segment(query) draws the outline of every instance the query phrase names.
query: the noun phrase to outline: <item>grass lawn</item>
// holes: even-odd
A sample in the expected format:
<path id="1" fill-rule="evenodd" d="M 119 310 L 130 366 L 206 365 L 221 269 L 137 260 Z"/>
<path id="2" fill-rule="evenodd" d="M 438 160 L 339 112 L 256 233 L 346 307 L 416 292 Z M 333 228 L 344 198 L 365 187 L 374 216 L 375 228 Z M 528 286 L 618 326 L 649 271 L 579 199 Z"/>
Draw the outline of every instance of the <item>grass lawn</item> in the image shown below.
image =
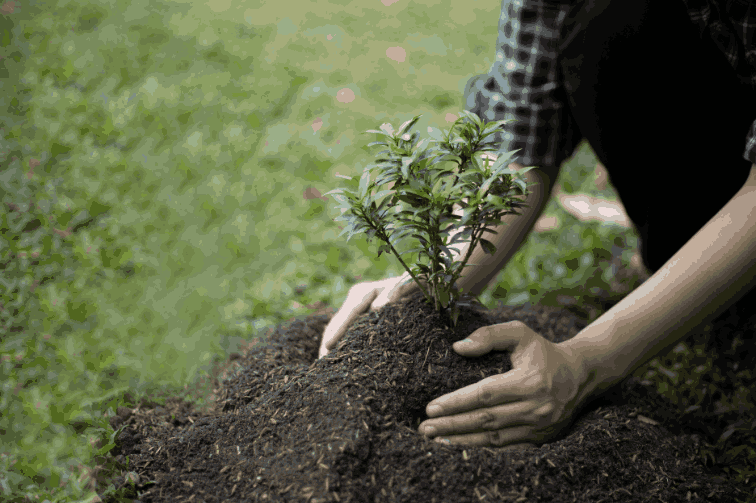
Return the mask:
<path id="1" fill-rule="evenodd" d="M 96 495 L 86 482 L 96 456 L 107 454 L 115 434 L 108 423 L 128 390 L 136 399 L 186 393 L 201 404 L 209 389 L 193 389 L 212 364 L 286 319 L 311 312 L 316 303 L 340 306 L 352 284 L 404 273 L 394 256 L 376 258 L 378 243 L 340 237 L 334 200 L 319 196 L 343 184 L 336 174 L 359 176 L 379 149 L 366 147 L 375 137 L 361 133 L 390 121 L 395 127 L 419 113 L 424 114 L 415 129 L 448 128 L 463 107 L 463 89 L 470 76 L 487 72 L 494 59 L 499 0 L 459 3 L 446 10 L 429 1 L 369 4 L 329 0 L 294 10 L 276 2 L 154 0 L 61 2 L 45 5 L 8 1 L 0 5 L 0 174 L 0 376 L 0 499 L 7 501 L 91 501 Z M 634 232 L 618 226 L 578 221 L 552 200 L 545 213 L 561 223 L 557 230 L 534 234 L 481 297 L 486 305 L 538 302 L 547 291 L 573 291 L 594 274 L 593 256 L 621 250 L 628 264 L 638 241 Z M 638 370 L 671 397 L 695 396 L 700 384 L 691 360 L 701 352 L 684 347 Z M 565 192 L 615 199 L 612 187 L 597 191 L 592 175 L 597 160 L 584 142 L 557 180 Z M 743 478 L 756 473 L 755 442 L 739 451 L 746 458 Z M 588 285 L 608 289 L 611 270 Z"/>

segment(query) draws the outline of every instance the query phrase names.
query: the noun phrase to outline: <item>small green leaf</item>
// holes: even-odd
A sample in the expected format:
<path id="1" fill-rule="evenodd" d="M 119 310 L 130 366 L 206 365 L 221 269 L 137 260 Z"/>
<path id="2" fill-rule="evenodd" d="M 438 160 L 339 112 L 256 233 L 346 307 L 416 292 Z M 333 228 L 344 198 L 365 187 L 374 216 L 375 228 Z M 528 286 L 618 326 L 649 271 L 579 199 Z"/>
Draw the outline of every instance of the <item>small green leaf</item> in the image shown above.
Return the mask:
<path id="1" fill-rule="evenodd" d="M 396 135 L 397 136 L 401 136 L 411 129 L 417 122 L 422 115 L 417 115 L 419 116 L 416 116 L 412 119 L 403 123 Z"/>
<path id="2" fill-rule="evenodd" d="M 490 122 L 481 130 L 484 132 L 489 130 L 489 129 L 493 131 L 491 132 L 496 132 L 496 130 L 502 127 L 506 124 L 510 122 L 513 122 L 513 120 L 503 120 L 499 121 Z"/>
<path id="3" fill-rule="evenodd" d="M 438 299 L 442 306 L 442 307 L 446 308 L 448 306 L 449 300 L 449 296 L 447 292 L 442 290 L 438 292 Z"/>
<path id="4" fill-rule="evenodd" d="M 429 244 L 428 241 L 421 235 L 417 234 L 413 234 L 412 237 L 414 237 L 420 241 L 427 249 Z"/>
<path id="5" fill-rule="evenodd" d="M 425 250 L 425 248 L 417 247 L 419 248 L 416 248 L 404 251 L 405 252 L 400 252 L 400 255 L 404 255 L 410 253 L 417 253 Z"/>
<path id="6" fill-rule="evenodd" d="M 416 269 L 423 273 L 428 277 L 431 273 L 430 267 L 427 266 L 429 265 L 423 264 L 416 264 Z"/>
<path id="7" fill-rule="evenodd" d="M 383 252 L 390 253 L 391 251 L 391 247 L 388 245 L 381 245 L 383 246 L 379 247 L 377 258 L 381 258 L 380 257 Z"/>
<path id="8" fill-rule="evenodd" d="M 489 241 L 481 237 L 479 241 L 480 241 L 481 246 L 486 254 L 491 254 L 495 253 L 496 249 L 496 247 Z"/>
<path id="9" fill-rule="evenodd" d="M 380 134 L 386 136 L 391 136 L 391 134 L 385 131 L 373 130 L 366 130 L 366 133 L 371 133 Z"/>
<path id="10" fill-rule="evenodd" d="M 367 145 L 369 147 L 376 145 L 379 145 L 389 147 L 389 144 L 385 142 L 375 141 L 377 142 L 372 142 Z M 389 150 L 385 150 L 385 151 L 380 152 L 376 155 L 380 155 L 384 153 L 389 153 Z"/>
<path id="11" fill-rule="evenodd" d="M 452 308 L 451 315 L 453 326 L 454 327 L 456 328 L 460 311 L 459 312 L 459 307 L 456 303 Z"/>
<path id="12" fill-rule="evenodd" d="M 370 174 L 369 170 L 365 170 L 362 175 L 360 179 L 359 188 L 359 197 L 361 201 L 365 198 L 368 188 L 370 180 Z"/>
<path id="13" fill-rule="evenodd" d="M 428 131 L 429 136 L 435 140 L 440 141 L 444 141 L 447 139 L 446 138 L 443 133 L 439 130 L 431 127 Z"/>
<path id="14" fill-rule="evenodd" d="M 389 135 L 393 137 L 395 136 L 394 132 L 393 127 L 391 124 L 387 123 L 380 126 L 380 129 L 386 133 L 383 133 Z"/>

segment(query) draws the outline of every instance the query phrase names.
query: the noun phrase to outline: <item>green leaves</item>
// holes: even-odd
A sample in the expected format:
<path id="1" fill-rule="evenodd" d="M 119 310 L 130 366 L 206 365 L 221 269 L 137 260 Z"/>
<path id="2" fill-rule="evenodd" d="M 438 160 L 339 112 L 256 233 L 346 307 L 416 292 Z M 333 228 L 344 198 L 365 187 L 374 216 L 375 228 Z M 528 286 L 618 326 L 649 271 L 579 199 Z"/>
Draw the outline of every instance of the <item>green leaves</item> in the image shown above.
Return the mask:
<path id="1" fill-rule="evenodd" d="M 512 210 L 523 204 L 512 199 L 518 191 L 527 196 L 527 183 L 518 177 L 535 167 L 530 167 L 517 173 L 507 167 L 515 151 L 501 154 L 490 167 L 474 155 L 479 152 L 496 151 L 498 147 L 489 137 L 508 121 L 500 121 L 484 124 L 475 114 L 461 110 L 461 116 L 447 132 L 429 127 L 429 137 L 418 141 L 418 133 L 409 133 L 421 118 L 420 114 L 405 122 L 395 131 L 390 124 L 382 124 L 379 130 L 366 131 L 384 136 L 387 140 L 369 143 L 389 148 L 378 153 L 377 162 L 364 170 L 356 190 L 336 189 L 329 192 L 339 204 L 342 215 L 333 220 L 348 222 L 341 235 L 348 234 L 347 241 L 354 235 L 367 233 L 369 242 L 375 235 L 386 243 L 378 247 L 378 258 L 382 253 L 393 252 L 430 302 L 431 298 L 419 280 L 424 279 L 430 288 L 437 308 L 449 309 L 454 327 L 459 314 L 459 293 L 454 286 L 478 240 L 485 253 L 492 254 L 497 250 L 492 242 L 481 238 L 483 231 L 494 232 L 487 226 L 500 225 L 502 215 L 518 213 Z M 417 239 L 422 246 L 400 253 L 393 245 L 409 237 Z M 417 252 L 428 259 L 428 263 L 418 263 L 410 268 L 402 259 L 402 255 Z M 460 254 L 459 249 L 450 246 L 467 240 L 471 241 L 466 256 L 460 261 L 455 261 L 453 252 Z M 382 190 L 371 196 L 372 189 L 393 182 L 393 190 Z M 463 209 L 461 216 L 454 214 L 455 204 Z M 449 161 L 456 162 L 457 170 L 448 168 Z M 370 174 L 373 170 L 378 171 L 372 183 Z M 449 240 L 448 235 L 460 231 Z M 351 180 L 348 176 L 336 175 Z"/>
<path id="2" fill-rule="evenodd" d="M 421 116 L 422 115 L 417 115 L 419 116 L 415 116 L 412 120 L 406 122 L 401 126 L 399 132 L 398 130 L 397 136 L 401 136 L 403 135 L 413 127 L 418 121 Z"/>

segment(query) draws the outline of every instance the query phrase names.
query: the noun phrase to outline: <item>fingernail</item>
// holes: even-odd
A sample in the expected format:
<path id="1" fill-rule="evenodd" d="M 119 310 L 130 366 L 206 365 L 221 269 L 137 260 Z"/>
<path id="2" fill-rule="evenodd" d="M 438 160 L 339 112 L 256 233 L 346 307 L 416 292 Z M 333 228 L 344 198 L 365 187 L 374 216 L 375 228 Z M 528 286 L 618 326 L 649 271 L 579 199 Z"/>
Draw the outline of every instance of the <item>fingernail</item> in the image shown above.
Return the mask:
<path id="1" fill-rule="evenodd" d="M 449 444 L 450 442 L 448 439 L 439 437 L 434 440 L 434 441 L 438 443 L 440 443 Z"/>
<path id="2" fill-rule="evenodd" d="M 460 341 L 459 342 L 458 340 L 456 344 L 460 344 L 465 345 L 473 342 L 471 339 L 467 338 L 464 339 Z"/>
<path id="3" fill-rule="evenodd" d="M 437 415 L 441 413 L 442 412 L 442 408 L 440 406 L 436 405 L 431 405 L 433 406 L 429 406 L 427 411 L 428 415 Z"/>
<path id="4" fill-rule="evenodd" d="M 435 435 L 437 431 L 435 427 L 425 427 L 423 431 L 424 435 L 429 436 L 433 436 Z"/>

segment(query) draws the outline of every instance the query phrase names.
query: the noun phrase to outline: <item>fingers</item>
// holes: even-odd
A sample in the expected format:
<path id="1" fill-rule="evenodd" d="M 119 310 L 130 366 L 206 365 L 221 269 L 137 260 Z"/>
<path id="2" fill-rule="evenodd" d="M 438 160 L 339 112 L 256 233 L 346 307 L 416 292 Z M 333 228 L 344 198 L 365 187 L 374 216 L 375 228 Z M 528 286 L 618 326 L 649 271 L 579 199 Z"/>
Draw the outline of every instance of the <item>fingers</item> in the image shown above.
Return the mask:
<path id="1" fill-rule="evenodd" d="M 481 356 L 488 353 L 493 350 L 513 350 L 526 336 L 525 330 L 530 330 L 525 324 L 520 321 L 512 321 L 504 323 L 482 327 L 471 334 L 468 338 L 453 344 L 453 349 L 462 356 L 469 357 L 474 357 Z"/>
<path id="2" fill-rule="evenodd" d="M 450 416 L 460 413 L 471 413 L 479 409 L 489 408 L 502 404 L 510 405 L 519 401 L 526 391 L 520 385 L 523 378 L 522 373 L 509 372 L 492 376 L 448 394 L 442 396 L 430 402 L 425 410 L 429 418 L 438 418 L 444 416 Z M 467 417 L 466 421 L 473 421 Z"/>
<path id="3" fill-rule="evenodd" d="M 349 293 L 343 305 L 330 321 L 323 332 L 323 337 L 319 352 L 319 359 L 324 356 L 337 345 L 348 329 L 360 315 L 366 312 L 378 294 L 378 291 L 373 287 L 367 284 L 355 285 L 361 288 L 353 288 Z"/>
<path id="4" fill-rule="evenodd" d="M 539 384 L 538 365 L 534 362 L 527 364 L 529 355 L 517 353 L 517 349 L 533 345 L 539 336 L 521 321 L 512 321 L 504 323 L 482 327 L 471 334 L 469 338 L 454 344 L 453 349 L 459 354 L 466 357 L 480 356 L 494 350 L 512 350 L 512 361 L 515 366 L 511 371 L 486 378 L 478 382 L 437 398 L 428 404 L 426 411 L 429 418 L 452 415 L 519 401 L 533 392 Z"/>
<path id="5" fill-rule="evenodd" d="M 380 309 L 389 303 L 396 302 L 412 290 L 412 285 L 414 282 L 408 273 L 405 273 L 397 278 L 390 278 L 383 281 L 384 285 L 380 292 L 380 293 L 372 303 L 370 307 L 371 310 L 376 311 Z"/>
<path id="6" fill-rule="evenodd" d="M 509 428 L 504 428 L 499 430 L 479 432 L 461 435 L 457 434 L 435 437 L 435 441 L 440 442 L 444 445 L 463 445 L 487 447 L 500 447 L 505 450 L 510 451 L 522 451 L 536 446 L 532 443 L 526 442 L 530 437 L 531 427 L 527 426 L 517 426 Z"/>
<path id="7" fill-rule="evenodd" d="M 489 446 L 501 446 L 526 442 L 532 438 L 532 409 L 534 405 L 531 400 L 526 400 L 528 393 L 524 388 L 514 396 L 506 397 L 500 393 L 498 399 L 493 392 L 494 388 L 505 389 L 507 385 L 504 379 L 499 380 L 485 379 L 478 384 L 488 384 L 487 388 L 481 387 L 480 395 L 488 394 L 488 398 L 483 398 L 477 402 L 485 404 L 475 409 L 459 406 L 452 401 L 446 402 L 440 399 L 431 404 L 442 403 L 440 413 L 429 414 L 430 418 L 419 425 L 418 432 L 430 438 L 447 439 L 453 444 Z M 468 391 L 472 395 L 476 395 L 475 391 Z M 506 373 L 499 376 L 505 377 Z M 513 382 L 511 377 L 509 383 Z M 497 402 L 496 406 L 491 404 Z"/>
<path id="8" fill-rule="evenodd" d="M 524 445 L 554 437 L 569 424 L 570 417 L 578 410 L 580 386 L 588 379 L 583 360 L 575 358 L 573 353 L 545 339 L 521 322 L 516 321 L 482 328 L 470 335 L 471 341 L 455 343 L 455 351 L 466 356 L 483 353 L 495 349 L 513 348 L 511 358 L 513 369 L 505 373 L 492 376 L 431 401 L 425 411 L 430 419 L 420 424 L 419 432 L 424 435 L 449 439 L 452 444 L 504 446 L 518 444 Z"/>
<path id="9" fill-rule="evenodd" d="M 389 278 L 379 281 L 361 283 L 352 287 L 342 306 L 329 322 L 324 331 L 319 353 L 319 358 L 327 355 L 329 351 L 335 348 L 351 326 L 359 316 L 370 310 L 377 310 L 406 296 L 420 288 L 407 272 L 399 277 Z"/>
<path id="10" fill-rule="evenodd" d="M 445 439 L 457 444 L 487 446 L 501 446 L 524 442 L 531 439 L 532 427 L 519 418 L 527 418 L 527 404 L 520 402 L 495 407 L 426 421 L 418 427 L 418 432 L 429 438 L 440 440 Z"/>

